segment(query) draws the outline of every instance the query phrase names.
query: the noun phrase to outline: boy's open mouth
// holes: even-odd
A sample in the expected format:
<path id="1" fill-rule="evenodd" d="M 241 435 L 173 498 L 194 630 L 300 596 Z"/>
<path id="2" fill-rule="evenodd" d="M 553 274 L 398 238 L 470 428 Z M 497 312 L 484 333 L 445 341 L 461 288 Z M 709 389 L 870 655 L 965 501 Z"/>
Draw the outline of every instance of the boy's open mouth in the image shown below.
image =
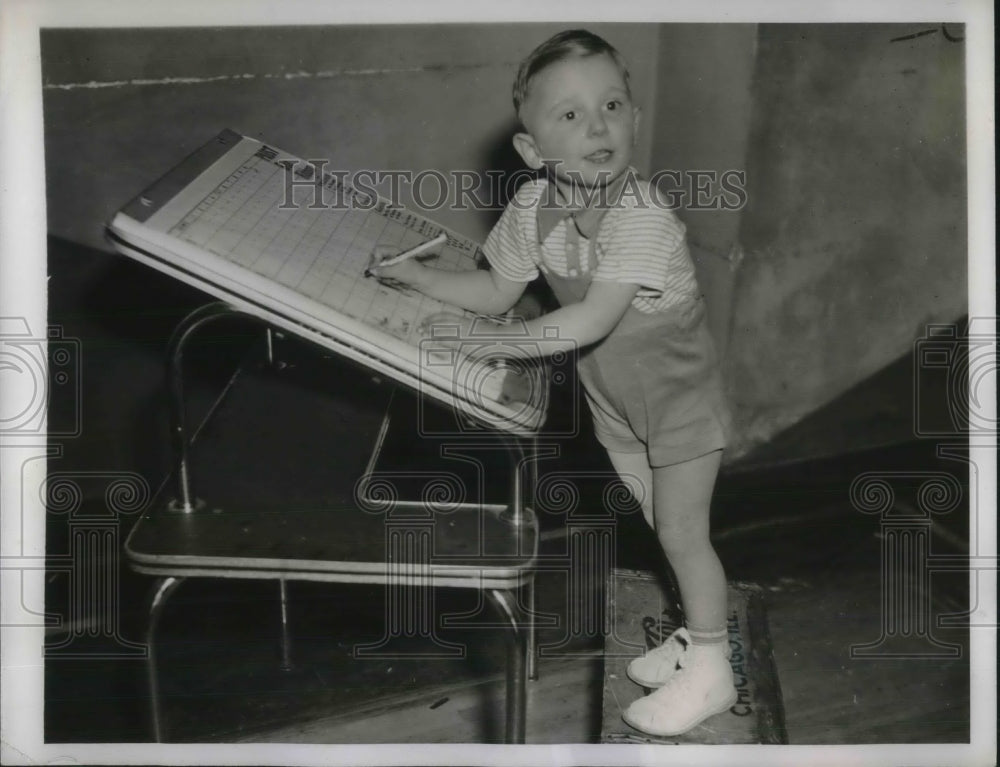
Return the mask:
<path id="1" fill-rule="evenodd" d="M 610 159 L 613 154 L 613 150 L 602 149 L 591 153 L 585 156 L 585 159 L 591 162 L 601 163 Z"/>

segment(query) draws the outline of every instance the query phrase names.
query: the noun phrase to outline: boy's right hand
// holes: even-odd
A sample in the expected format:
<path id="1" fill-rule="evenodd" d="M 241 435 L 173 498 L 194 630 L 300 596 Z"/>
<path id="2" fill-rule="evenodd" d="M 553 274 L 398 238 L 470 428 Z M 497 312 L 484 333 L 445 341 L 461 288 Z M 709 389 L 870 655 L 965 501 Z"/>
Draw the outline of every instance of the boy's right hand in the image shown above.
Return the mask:
<path id="1" fill-rule="evenodd" d="M 390 266 L 381 266 L 381 262 L 391 258 L 399 253 L 399 249 L 392 246 L 376 246 L 371 257 L 371 261 L 366 273 L 383 282 L 394 283 L 406 285 L 413 285 L 418 281 L 423 266 L 414 258 L 409 258 L 397 264 Z"/>

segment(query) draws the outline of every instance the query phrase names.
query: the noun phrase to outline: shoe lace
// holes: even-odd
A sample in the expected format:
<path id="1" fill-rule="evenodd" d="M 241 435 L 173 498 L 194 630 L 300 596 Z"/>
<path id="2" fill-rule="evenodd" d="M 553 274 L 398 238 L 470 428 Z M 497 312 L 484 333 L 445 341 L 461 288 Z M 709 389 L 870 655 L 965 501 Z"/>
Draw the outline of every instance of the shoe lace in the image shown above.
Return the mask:
<path id="1" fill-rule="evenodd" d="M 675 632 L 660 645 L 648 651 L 646 656 L 665 662 L 669 662 L 676 663 L 686 649 L 687 645 L 687 641 L 679 632 Z"/>

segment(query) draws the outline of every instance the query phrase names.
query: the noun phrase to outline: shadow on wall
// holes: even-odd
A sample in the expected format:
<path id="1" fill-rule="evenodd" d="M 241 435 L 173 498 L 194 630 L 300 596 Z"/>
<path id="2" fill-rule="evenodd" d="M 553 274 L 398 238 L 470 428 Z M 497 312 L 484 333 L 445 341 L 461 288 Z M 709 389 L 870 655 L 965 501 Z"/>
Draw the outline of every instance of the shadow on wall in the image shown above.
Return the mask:
<path id="1" fill-rule="evenodd" d="M 972 430 L 995 431 L 995 424 L 984 424 L 970 408 L 985 400 L 986 388 L 995 384 L 995 362 L 986 350 L 995 338 L 995 326 L 983 333 L 965 317 L 956 322 L 932 325 L 908 352 L 752 450 L 730 465 L 731 471 L 750 472 L 764 467 L 834 457 L 864 449 L 887 448 L 907 443 L 923 443 L 931 449 L 940 442 L 966 443 Z"/>
<path id="2" fill-rule="evenodd" d="M 732 330 L 725 375 L 734 406 L 739 439 L 733 457 L 749 453 L 909 352 L 930 323 L 949 323 L 968 313 L 967 271 L 964 47 L 954 34 L 935 33 L 913 37 L 914 25 L 760 25 L 747 160 L 748 202 L 739 231 L 746 253 L 734 291 Z M 842 434 L 842 450 L 868 446 L 864 428 L 855 435 Z M 898 440 L 913 436 L 910 427 L 901 421 Z"/>

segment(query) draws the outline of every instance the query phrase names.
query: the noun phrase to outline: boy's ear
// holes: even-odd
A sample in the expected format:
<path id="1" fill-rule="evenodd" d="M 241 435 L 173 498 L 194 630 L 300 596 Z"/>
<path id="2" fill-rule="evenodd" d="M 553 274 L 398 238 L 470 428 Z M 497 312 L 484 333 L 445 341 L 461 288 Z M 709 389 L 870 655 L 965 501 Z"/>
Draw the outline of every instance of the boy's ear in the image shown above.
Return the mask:
<path id="1" fill-rule="evenodd" d="M 514 147 L 525 163 L 531 168 L 536 170 L 543 167 L 543 160 L 534 139 L 529 133 L 519 132 L 514 135 L 512 139 Z"/>
<path id="2" fill-rule="evenodd" d="M 641 121 L 641 107 L 637 106 L 633 106 L 633 145 L 637 144 L 639 130 L 639 126 Z"/>

